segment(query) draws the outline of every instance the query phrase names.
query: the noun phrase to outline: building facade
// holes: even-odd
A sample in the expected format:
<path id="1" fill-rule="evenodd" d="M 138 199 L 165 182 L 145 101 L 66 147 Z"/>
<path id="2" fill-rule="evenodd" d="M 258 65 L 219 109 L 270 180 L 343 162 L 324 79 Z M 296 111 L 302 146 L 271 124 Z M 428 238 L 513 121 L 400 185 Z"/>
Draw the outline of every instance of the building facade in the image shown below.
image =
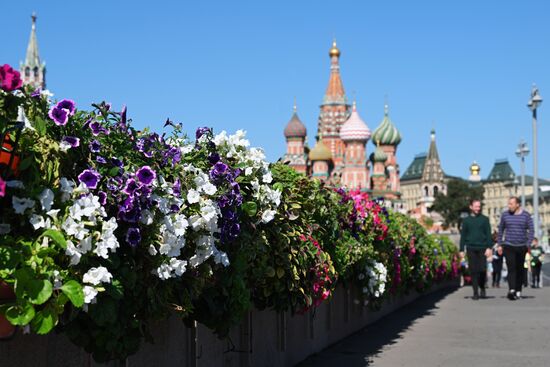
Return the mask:
<path id="1" fill-rule="evenodd" d="M 318 118 L 316 142 L 311 151 L 307 145 L 307 129 L 296 113 L 296 105 L 292 115 L 284 130 L 287 148 L 287 152 L 282 159 L 297 171 L 323 181 L 332 186 L 343 186 L 349 189 L 358 189 L 397 202 L 401 196 L 400 189 L 399 167 L 396 154 L 401 137 L 399 132 L 390 119 L 387 104 L 382 122 L 372 135 L 370 129 L 360 116 L 355 102 L 350 104 L 344 90 L 339 64 L 341 53 L 334 41 L 329 51 L 330 63 L 330 72 L 328 85 L 323 98 Z M 369 155 L 367 142 L 372 139 L 376 150 Z"/>

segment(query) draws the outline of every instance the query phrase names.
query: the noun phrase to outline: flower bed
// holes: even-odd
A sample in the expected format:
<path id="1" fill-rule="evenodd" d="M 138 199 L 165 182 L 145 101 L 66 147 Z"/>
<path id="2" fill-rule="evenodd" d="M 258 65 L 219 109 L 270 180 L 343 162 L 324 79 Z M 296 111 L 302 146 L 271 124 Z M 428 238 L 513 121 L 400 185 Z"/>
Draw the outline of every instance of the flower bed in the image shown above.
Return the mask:
<path id="1" fill-rule="evenodd" d="M 302 313 L 328 299 L 337 284 L 357 284 L 363 291 L 360 303 L 376 308 L 387 295 L 426 289 L 433 282 L 456 275 L 456 248 L 428 234 L 414 220 L 385 209 L 382 200 L 371 200 L 365 193 L 331 189 L 298 173 L 283 164 L 268 164 L 261 149 L 250 148 L 243 132 L 214 134 L 210 128 L 200 128 L 190 140 L 179 125 L 168 120 L 163 134 L 133 129 L 125 107 L 116 112 L 108 103 L 95 104 L 90 112 L 78 110 L 74 102 L 65 98 L 53 104 L 49 92 L 22 87 L 16 71 L 4 66 L 0 75 L 0 134 L 13 121 L 23 122 L 17 146 L 18 166 L 0 165 L 0 278 L 15 290 L 16 299 L 0 306 L 0 315 L 26 331 L 42 334 L 60 330 L 100 361 L 123 359 L 137 351 L 142 341 L 149 339 L 148 323 L 165 318 L 175 311 L 185 323 L 199 321 L 223 337 L 252 307 Z"/>

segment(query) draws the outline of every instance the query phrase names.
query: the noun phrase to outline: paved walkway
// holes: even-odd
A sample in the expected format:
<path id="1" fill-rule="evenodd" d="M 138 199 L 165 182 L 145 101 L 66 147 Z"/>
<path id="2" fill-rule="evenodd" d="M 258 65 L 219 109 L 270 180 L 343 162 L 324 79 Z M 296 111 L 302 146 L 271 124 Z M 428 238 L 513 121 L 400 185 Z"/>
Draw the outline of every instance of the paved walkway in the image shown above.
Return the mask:
<path id="1" fill-rule="evenodd" d="M 442 366 L 449 367 L 458 366 L 462 367 L 489 366 L 501 367 L 516 366 L 550 366 L 550 264 L 545 264 L 545 288 L 524 290 L 525 299 L 510 301 L 505 297 L 507 288 L 488 289 L 488 299 L 476 301 L 471 299 L 471 287 L 440 291 L 422 298 L 322 352 L 309 358 L 298 366 L 305 367 L 345 366 L 349 367 L 370 366 L 381 367 L 416 366 L 421 367 Z"/>

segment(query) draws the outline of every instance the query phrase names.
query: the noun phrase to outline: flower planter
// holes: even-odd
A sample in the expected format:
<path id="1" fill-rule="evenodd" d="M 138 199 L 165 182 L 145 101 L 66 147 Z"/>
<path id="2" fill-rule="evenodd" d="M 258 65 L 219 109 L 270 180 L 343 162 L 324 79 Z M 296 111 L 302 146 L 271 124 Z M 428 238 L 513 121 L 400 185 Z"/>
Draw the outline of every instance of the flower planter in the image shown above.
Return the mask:
<path id="1" fill-rule="evenodd" d="M 17 327 L 13 325 L 6 319 L 4 315 L 0 314 L 0 341 L 12 339 L 11 338 L 15 335 Z M 8 303 L 15 299 L 15 295 L 12 288 L 6 283 L 0 280 L 0 304 Z"/>

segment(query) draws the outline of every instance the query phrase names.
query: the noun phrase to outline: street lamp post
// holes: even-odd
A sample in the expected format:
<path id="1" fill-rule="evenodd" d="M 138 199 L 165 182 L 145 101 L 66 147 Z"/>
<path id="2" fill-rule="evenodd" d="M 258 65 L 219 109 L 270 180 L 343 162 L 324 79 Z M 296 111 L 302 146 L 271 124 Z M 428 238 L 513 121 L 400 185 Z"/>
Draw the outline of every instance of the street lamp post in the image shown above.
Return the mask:
<path id="1" fill-rule="evenodd" d="M 516 151 L 516 155 L 521 161 L 521 204 L 524 209 L 525 206 L 525 157 L 529 154 L 530 150 L 527 146 L 526 142 L 522 140 L 519 144 L 517 149 Z"/>
<path id="2" fill-rule="evenodd" d="M 534 219 L 534 228 L 536 237 L 540 237 L 539 228 L 539 190 L 538 173 L 537 150 L 537 109 L 541 104 L 543 100 L 539 93 L 538 88 L 534 84 L 531 93 L 531 97 L 527 105 L 532 112 L 533 138 L 533 197 Z"/>

